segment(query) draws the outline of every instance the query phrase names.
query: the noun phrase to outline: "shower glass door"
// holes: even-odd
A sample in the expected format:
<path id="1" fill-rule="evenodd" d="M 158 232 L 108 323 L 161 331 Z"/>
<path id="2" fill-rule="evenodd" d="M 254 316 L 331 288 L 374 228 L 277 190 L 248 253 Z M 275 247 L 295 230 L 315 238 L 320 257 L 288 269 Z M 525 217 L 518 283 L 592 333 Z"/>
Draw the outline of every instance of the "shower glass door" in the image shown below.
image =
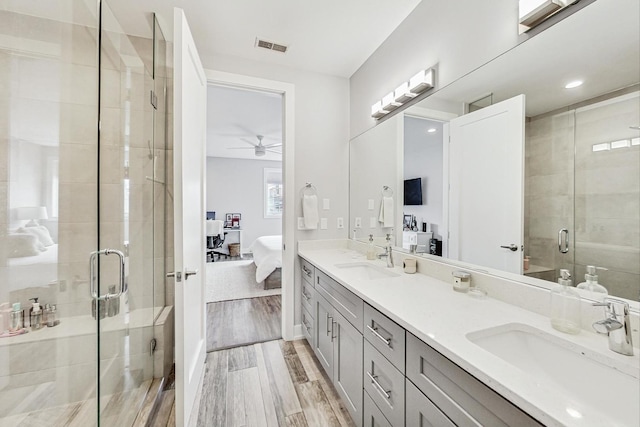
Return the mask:
<path id="1" fill-rule="evenodd" d="M 100 426 L 126 427 L 133 424 L 154 378 L 153 337 L 153 323 L 161 306 L 155 304 L 155 299 L 164 294 L 164 287 L 160 285 L 156 296 L 154 282 L 164 283 L 164 181 L 165 159 L 164 132 L 156 131 L 164 128 L 164 108 L 159 111 L 160 104 L 164 102 L 164 90 L 159 94 L 154 80 L 155 22 L 152 14 L 133 28 L 120 26 L 116 10 L 111 8 L 108 1 L 102 1 L 101 26 L 100 78 L 99 191 L 98 199 L 99 211 L 98 252 L 95 263 L 97 271 L 97 306 L 99 368 L 98 389 Z"/>

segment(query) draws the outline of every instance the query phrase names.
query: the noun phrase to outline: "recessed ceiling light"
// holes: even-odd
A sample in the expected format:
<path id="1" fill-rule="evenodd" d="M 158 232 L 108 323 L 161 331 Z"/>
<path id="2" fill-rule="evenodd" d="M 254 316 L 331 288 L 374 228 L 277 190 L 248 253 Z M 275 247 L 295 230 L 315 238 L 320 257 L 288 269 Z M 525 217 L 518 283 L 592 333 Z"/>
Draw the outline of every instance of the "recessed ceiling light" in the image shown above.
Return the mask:
<path id="1" fill-rule="evenodd" d="M 428 133 L 432 133 L 436 132 L 436 128 L 431 128 L 427 130 Z"/>
<path id="2" fill-rule="evenodd" d="M 566 89 L 570 89 L 578 87 L 582 85 L 583 83 L 583 81 L 578 80 L 570 82 L 567 84 L 565 86 Z"/>

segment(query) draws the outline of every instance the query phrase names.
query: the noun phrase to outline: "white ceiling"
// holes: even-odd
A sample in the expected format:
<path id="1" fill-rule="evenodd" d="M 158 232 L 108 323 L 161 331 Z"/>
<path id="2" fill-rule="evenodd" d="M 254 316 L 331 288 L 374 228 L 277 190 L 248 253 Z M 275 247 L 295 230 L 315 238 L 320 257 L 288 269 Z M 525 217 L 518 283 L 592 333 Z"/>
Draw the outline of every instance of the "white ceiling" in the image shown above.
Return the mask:
<path id="1" fill-rule="evenodd" d="M 131 34 L 149 36 L 149 12 L 155 11 L 159 16 L 166 36 L 172 33 L 173 7 L 183 7 L 201 57 L 225 55 L 345 77 L 350 77 L 410 13 L 421 0 L 334 0 L 312 1 L 286 0 L 244 0 L 240 1 L 204 0 L 108 0 L 108 4 L 113 10 L 124 30 Z M 289 46 L 288 52 L 283 54 L 254 47 L 256 37 Z"/>
<path id="2" fill-rule="evenodd" d="M 258 144 L 257 135 L 264 135 L 263 145 L 282 143 L 282 95 L 216 86 L 209 86 L 207 97 L 207 156 L 212 157 L 239 158 L 257 160 L 267 160 L 282 161 L 282 155 L 268 152 L 263 156 L 257 157 L 250 142 Z M 275 151 L 281 151 L 282 147 L 278 147 Z"/>
<path id="3" fill-rule="evenodd" d="M 475 71 L 428 97 L 416 106 L 433 109 L 438 102 L 446 101 L 461 106 L 493 92 L 495 103 L 522 93 L 526 94 L 526 115 L 531 117 L 580 102 L 638 83 L 640 76 L 640 3 L 636 1 L 596 1 L 563 21 L 561 25 L 556 25 L 527 41 Z M 584 85 L 574 89 L 564 89 L 567 82 L 583 79 Z"/>

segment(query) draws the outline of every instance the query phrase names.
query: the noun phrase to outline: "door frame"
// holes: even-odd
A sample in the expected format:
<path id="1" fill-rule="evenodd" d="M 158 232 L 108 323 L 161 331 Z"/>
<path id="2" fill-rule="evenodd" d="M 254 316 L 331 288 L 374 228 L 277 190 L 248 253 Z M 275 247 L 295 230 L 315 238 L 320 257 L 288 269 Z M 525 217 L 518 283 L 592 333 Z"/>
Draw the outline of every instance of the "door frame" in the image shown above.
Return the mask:
<path id="1" fill-rule="evenodd" d="M 284 206 L 282 221 L 283 253 L 282 278 L 282 339 L 289 341 L 296 338 L 294 320 L 294 296 L 295 232 L 293 227 L 287 230 L 286 224 L 295 224 L 295 186 L 294 182 L 295 174 L 294 164 L 295 128 L 295 84 L 232 73 L 205 69 L 205 74 L 208 84 L 275 93 L 282 95 L 283 122 L 283 160 Z"/>

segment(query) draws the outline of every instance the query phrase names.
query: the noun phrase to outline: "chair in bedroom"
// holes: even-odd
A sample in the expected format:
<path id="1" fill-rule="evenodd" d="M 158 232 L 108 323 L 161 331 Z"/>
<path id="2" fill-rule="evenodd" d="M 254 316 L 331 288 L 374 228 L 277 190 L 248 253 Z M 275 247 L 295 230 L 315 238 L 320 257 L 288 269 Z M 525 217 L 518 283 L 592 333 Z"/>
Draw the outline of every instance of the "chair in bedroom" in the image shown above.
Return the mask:
<path id="1" fill-rule="evenodd" d="M 206 252 L 207 254 L 207 262 L 210 258 L 214 263 L 216 254 L 220 260 L 220 256 L 224 256 L 225 260 L 229 256 L 226 250 L 223 249 L 223 245 L 226 238 L 227 232 L 223 232 L 223 221 L 219 220 L 206 220 L 207 236 L 206 240 L 207 244 Z"/>

